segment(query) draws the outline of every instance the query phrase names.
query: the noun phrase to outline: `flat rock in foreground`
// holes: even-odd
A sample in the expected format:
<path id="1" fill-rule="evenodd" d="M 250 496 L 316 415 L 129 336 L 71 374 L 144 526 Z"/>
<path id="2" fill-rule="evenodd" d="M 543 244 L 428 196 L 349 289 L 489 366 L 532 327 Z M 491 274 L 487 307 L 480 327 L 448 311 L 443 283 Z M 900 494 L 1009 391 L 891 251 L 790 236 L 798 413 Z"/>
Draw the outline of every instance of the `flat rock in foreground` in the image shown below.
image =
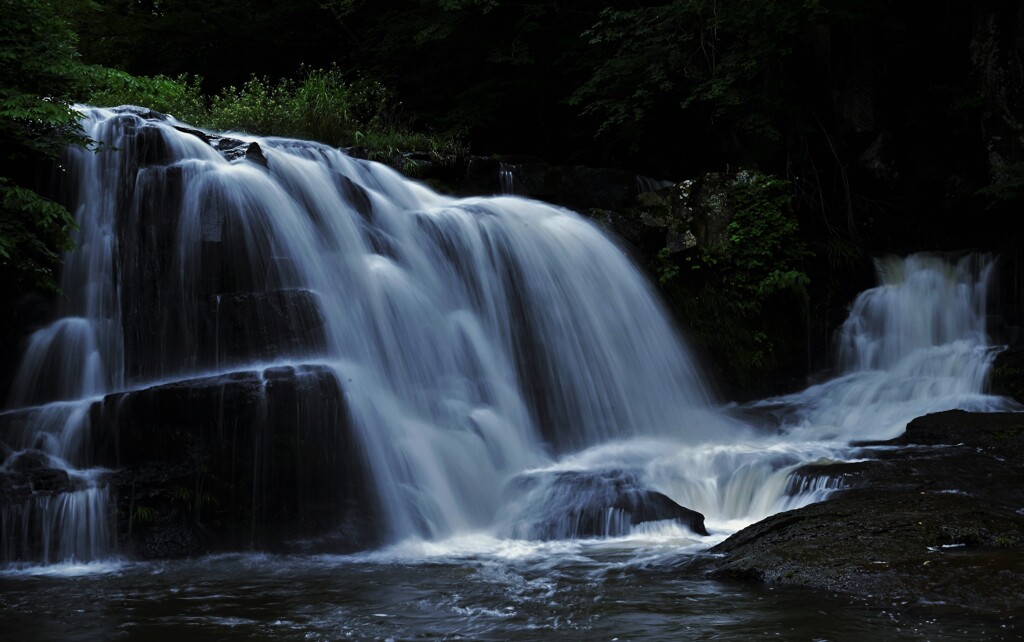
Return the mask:
<path id="1" fill-rule="evenodd" d="M 710 576 L 721 579 L 744 579 L 859 595 L 893 604 L 942 608 L 947 611 L 1017 617 L 1024 617 L 1024 414 L 946 411 L 913 420 L 904 435 L 888 443 L 866 445 L 864 462 L 828 466 L 827 475 L 843 475 L 851 486 L 828 501 L 772 516 L 739 532 L 715 548 Z"/>

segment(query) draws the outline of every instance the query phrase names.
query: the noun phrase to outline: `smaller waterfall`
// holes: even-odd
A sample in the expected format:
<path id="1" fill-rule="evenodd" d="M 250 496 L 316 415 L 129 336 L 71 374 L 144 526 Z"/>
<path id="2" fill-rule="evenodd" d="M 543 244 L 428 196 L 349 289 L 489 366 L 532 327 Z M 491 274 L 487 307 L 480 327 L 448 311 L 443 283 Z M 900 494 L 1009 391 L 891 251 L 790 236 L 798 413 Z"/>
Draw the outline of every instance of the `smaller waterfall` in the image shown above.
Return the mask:
<path id="1" fill-rule="evenodd" d="M 88 410 L 92 400 L 54 403 L 20 413 L 21 426 L 9 425 L 10 441 L 17 449 L 8 453 L 0 465 L 0 563 L 29 562 L 51 563 L 95 560 L 111 554 L 114 528 L 112 505 L 107 479 L 112 471 L 101 468 L 78 468 L 69 462 L 81 461 L 87 449 L 89 426 Z"/>
<path id="2" fill-rule="evenodd" d="M 97 153 L 73 146 L 66 151 L 73 188 L 88 193 L 71 208 L 77 224 L 76 249 L 65 256 L 59 283 L 66 298 L 57 301 L 51 324 L 33 333 L 15 375 L 6 407 L 21 411 L 0 414 L 0 434 L 11 451 L 0 465 L 5 495 L 0 515 L 0 562 L 40 561 L 45 563 L 95 560 L 113 554 L 113 514 L 107 479 L 111 470 L 88 467 L 86 454 L 90 429 L 89 406 L 105 392 L 123 387 L 125 379 L 120 290 L 117 277 L 117 219 L 123 183 L 105 178 L 122 174 L 123 153 Z M 135 149 L 125 142 L 136 132 L 106 123 L 87 123 L 91 135 L 117 149 Z"/>
<path id="3" fill-rule="evenodd" d="M 634 445 L 632 458 L 643 461 L 646 482 L 683 505 L 705 513 L 710 526 L 732 530 L 772 514 L 822 500 L 843 484 L 840 476 L 806 476 L 799 472 L 809 464 L 817 464 L 817 472 L 826 473 L 830 462 L 847 461 L 859 455 L 850 442 L 889 439 L 899 436 L 912 418 L 954 408 L 982 412 L 1019 409 L 1011 400 L 986 394 L 986 379 L 995 351 L 986 334 L 987 298 L 995 263 L 991 256 L 969 255 L 954 261 L 938 255 L 916 254 L 905 258 L 889 257 L 876 261 L 879 285 L 860 294 L 852 304 L 849 316 L 836 334 L 838 376 L 800 392 L 751 404 L 750 409 L 780 417 L 776 432 L 752 440 L 703 444 L 678 449 L 665 444 L 642 447 Z M 614 452 L 596 451 L 590 457 L 596 461 L 619 458 Z"/>
<path id="4" fill-rule="evenodd" d="M 501 193 L 507 195 L 513 195 L 517 194 L 516 177 L 520 170 L 520 166 L 514 164 L 502 162 L 499 168 L 499 181 Z"/>
<path id="5" fill-rule="evenodd" d="M 637 175 L 636 178 L 636 188 L 638 194 L 648 192 L 655 192 L 671 186 L 675 184 L 673 181 L 657 179 L 645 176 Z"/>
<path id="6" fill-rule="evenodd" d="M 987 297 L 994 267 L 993 257 L 970 255 L 953 262 L 936 255 L 918 254 L 905 258 L 887 257 L 876 262 L 880 285 L 858 295 L 851 308 L 851 314 L 837 333 L 837 357 L 841 373 L 836 378 L 780 400 L 795 407 L 794 430 L 845 440 L 881 440 L 899 436 L 911 419 L 929 413 L 955 408 L 984 412 L 1008 409 L 1008 400 L 985 394 L 986 380 L 994 353 L 986 332 Z"/>

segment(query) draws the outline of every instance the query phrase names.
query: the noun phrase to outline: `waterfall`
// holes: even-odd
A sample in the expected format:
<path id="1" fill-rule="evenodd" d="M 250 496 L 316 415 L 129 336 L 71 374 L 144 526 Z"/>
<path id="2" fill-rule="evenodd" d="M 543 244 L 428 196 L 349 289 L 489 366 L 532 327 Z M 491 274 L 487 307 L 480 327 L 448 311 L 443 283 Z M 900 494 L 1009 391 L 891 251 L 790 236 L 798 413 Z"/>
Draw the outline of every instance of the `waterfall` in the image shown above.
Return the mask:
<path id="1" fill-rule="evenodd" d="M 986 378 L 995 353 L 986 334 L 987 297 L 995 262 L 991 256 L 968 255 L 953 262 L 937 255 L 917 254 L 905 258 L 889 257 L 876 261 L 879 285 L 860 294 L 852 304 L 850 315 L 836 334 L 839 376 L 784 399 L 796 407 L 793 431 L 809 431 L 848 440 L 890 439 L 902 433 L 910 419 L 930 413 L 955 408 L 984 412 L 1008 409 L 1008 401 L 985 394 Z"/>
<path id="2" fill-rule="evenodd" d="M 515 197 L 456 199 L 440 196 L 380 165 L 353 159 L 330 147 L 310 142 L 201 132 L 137 108 L 83 109 L 85 132 L 108 147 L 100 154 L 72 150 L 79 248 L 68 255 L 61 286 L 70 298 L 59 306 L 50 325 L 34 333 L 16 376 L 7 411 L 22 416 L 72 404 L 118 409 L 118 395 L 170 386 L 192 386 L 230 374 L 317 363 L 333 372 L 388 535 L 434 537 L 491 523 L 500 507 L 503 484 L 518 471 L 548 464 L 560 454 L 612 440 L 638 436 L 683 435 L 694 442 L 720 436 L 734 426 L 712 410 L 702 379 L 648 283 L 616 244 L 574 212 Z M 75 430 L 51 432 L 46 422 L 29 419 L 17 438 L 4 436 L 12 450 L 25 453 L 51 441 L 69 473 L 94 479 L 92 451 L 70 456 L 66 433 L 89 434 L 90 413 L 82 412 Z"/>
<path id="3" fill-rule="evenodd" d="M 923 253 L 904 257 L 885 257 L 876 261 L 879 285 L 856 296 L 847 319 L 836 333 L 835 344 L 838 372 L 835 377 L 800 392 L 753 403 L 747 409 L 777 417 L 777 433 L 751 443 L 725 444 L 681 453 L 672 461 L 659 460 L 652 477 L 680 503 L 708 513 L 709 518 L 737 527 L 781 511 L 823 499 L 841 485 L 839 479 L 801 477 L 797 472 L 808 463 L 826 464 L 862 456 L 851 442 L 893 439 L 903 433 L 910 420 L 923 415 L 950 409 L 991 412 L 1020 409 L 1012 400 L 986 394 L 986 378 L 997 347 L 990 345 L 985 329 L 988 291 L 996 261 L 989 255 L 968 255 L 954 261 L 942 256 Z"/>
<path id="4" fill-rule="evenodd" d="M 675 520 L 700 534 L 703 512 L 719 533 L 774 512 L 825 498 L 835 483 L 793 475 L 803 464 L 848 458 L 850 440 L 896 436 L 911 417 L 946 408 L 995 409 L 1002 403 L 982 393 L 990 356 L 984 326 L 990 259 L 969 256 L 955 265 L 929 255 L 879 261 L 882 284 L 858 297 L 837 339 L 842 376 L 800 393 L 761 403 L 787 417 L 776 429 L 758 432 L 713 406 L 700 373 L 651 287 L 615 242 L 574 212 L 513 196 L 457 199 L 439 195 L 381 165 L 351 158 L 334 148 L 311 142 L 200 131 L 140 108 L 83 109 L 86 134 L 106 144 L 103 152 L 69 151 L 78 248 L 67 255 L 60 283 L 68 298 L 57 303 L 50 324 L 31 335 L 0 421 L 0 561 L 83 561 L 112 555 L 120 535 L 113 514 L 128 515 L 128 529 L 183 514 L 196 523 L 212 505 L 223 520 L 247 520 L 245 545 L 259 547 L 267 524 L 292 521 L 347 533 L 377 532 L 378 542 L 487 529 L 507 537 L 625 536 L 642 521 Z M 162 515 L 119 476 L 130 466 L 152 476 L 173 475 L 175 487 Z M 191 459 L 170 464 L 158 458 L 173 450 Z"/>

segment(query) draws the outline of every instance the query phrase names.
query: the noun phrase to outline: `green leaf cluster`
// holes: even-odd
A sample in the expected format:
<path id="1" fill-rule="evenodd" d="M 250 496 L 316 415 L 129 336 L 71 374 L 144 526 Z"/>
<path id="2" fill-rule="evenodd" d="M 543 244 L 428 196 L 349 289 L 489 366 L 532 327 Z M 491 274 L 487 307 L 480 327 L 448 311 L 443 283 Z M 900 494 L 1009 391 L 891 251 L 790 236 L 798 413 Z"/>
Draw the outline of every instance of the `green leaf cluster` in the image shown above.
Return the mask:
<path id="1" fill-rule="evenodd" d="M 421 151 L 442 162 L 453 162 L 455 157 L 465 153 L 465 148 L 455 134 L 434 135 L 414 131 L 403 116 L 400 103 L 382 83 L 364 79 L 348 80 L 337 66 L 325 69 L 301 68 L 297 79 L 285 78 L 275 82 L 267 77 L 253 76 L 239 87 L 229 86 L 212 96 L 203 95 L 200 78 L 186 75 L 170 78 L 164 76 L 138 77 L 105 68 L 93 68 L 93 83 L 85 101 L 99 105 L 135 104 L 167 113 L 184 122 L 209 129 L 311 139 L 337 146 L 360 146 L 372 159 L 388 161 L 403 151 Z"/>
<path id="2" fill-rule="evenodd" d="M 756 312 L 767 299 L 781 292 L 795 292 L 804 300 L 809 279 L 803 270 L 803 264 L 810 254 L 798 234 L 798 223 L 792 209 L 792 187 L 788 181 L 757 172 L 740 171 L 730 183 L 727 196 L 734 215 L 728 226 L 728 247 L 724 249 L 724 256 L 729 261 L 730 277 L 722 283 L 737 297 L 738 305 Z"/>
<path id="3" fill-rule="evenodd" d="M 70 234 L 75 227 L 74 219 L 67 209 L 31 190 L 17 186 L 8 179 L 0 177 L 0 272 L 14 281 L 4 284 L 15 291 L 23 291 L 33 288 L 54 292 L 58 291 L 53 268 L 59 263 L 60 253 L 74 247 Z"/>
<path id="4" fill-rule="evenodd" d="M 602 10 L 598 21 L 584 35 L 597 62 L 590 77 L 575 92 L 569 101 L 598 119 L 598 133 L 614 139 L 634 139 L 647 130 L 664 126 L 665 114 L 689 112 L 719 130 L 757 140 L 775 140 L 780 136 L 777 119 L 784 116 L 785 98 L 782 81 L 796 35 L 821 17 L 823 10 L 818 0 L 767 2 L 760 0 L 677 0 L 645 6 L 646 2 L 626 9 L 609 7 Z"/>
<path id="5" fill-rule="evenodd" d="M 161 75 L 149 77 L 132 75 L 123 71 L 97 65 L 86 67 L 87 84 L 80 97 L 83 102 L 101 106 L 113 106 L 130 104 L 169 114 L 184 122 L 191 122 L 205 119 L 207 112 L 206 100 L 200 86 L 201 78 L 184 74 L 173 78 Z"/>
<path id="6" fill-rule="evenodd" d="M 750 391 L 797 353 L 793 345 L 800 337 L 798 324 L 793 324 L 794 310 L 807 309 L 809 277 L 806 270 L 811 254 L 799 233 L 799 226 L 792 207 L 792 184 L 788 181 L 755 171 L 743 170 L 729 179 L 719 193 L 702 195 L 702 206 L 720 209 L 729 219 L 723 241 L 716 244 L 699 246 L 681 255 L 682 263 L 690 268 L 673 276 L 668 293 L 690 330 L 722 367 L 727 381 Z M 669 273 L 664 267 L 659 267 L 659 277 Z"/>
<path id="7" fill-rule="evenodd" d="M 0 171 L 0 281 L 5 294 L 17 294 L 34 287 L 57 292 L 54 270 L 62 251 L 72 247 L 71 232 L 75 224 L 67 210 L 33 190 L 40 173 L 49 172 L 61 151 L 68 145 L 91 145 L 78 123 L 78 114 L 73 107 L 73 98 L 83 85 L 86 72 L 77 55 L 76 37 L 67 20 L 67 12 L 83 6 L 84 2 L 59 3 L 47 0 L 4 0 L 0 5 L 0 155 L 3 161 Z"/>
<path id="8" fill-rule="evenodd" d="M 83 69 L 75 48 L 76 37 L 55 2 L 44 0 L 6 0 L 0 4 L 0 141 L 4 146 L 3 153 L 6 158 L 21 160 L 56 155 L 69 143 L 87 143 L 77 122 L 77 114 L 70 105 L 70 98 L 80 86 Z"/>

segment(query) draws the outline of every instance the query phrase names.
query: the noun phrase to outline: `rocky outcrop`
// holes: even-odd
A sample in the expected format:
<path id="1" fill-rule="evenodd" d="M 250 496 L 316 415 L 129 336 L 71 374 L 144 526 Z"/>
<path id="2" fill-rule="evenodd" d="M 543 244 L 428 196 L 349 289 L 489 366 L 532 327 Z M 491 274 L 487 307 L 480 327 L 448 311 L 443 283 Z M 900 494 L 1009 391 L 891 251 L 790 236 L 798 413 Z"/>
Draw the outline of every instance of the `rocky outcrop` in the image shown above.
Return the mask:
<path id="1" fill-rule="evenodd" d="M 628 535 L 633 527 L 642 523 L 668 520 L 677 522 L 698 535 L 708 535 L 702 514 L 677 504 L 667 496 L 644 485 L 636 472 L 622 470 L 572 471 L 538 472 L 521 475 L 510 483 L 509 493 L 515 498 L 508 504 L 514 507 L 506 529 L 515 537 L 544 540 L 595 537 L 614 537 Z"/>
<path id="2" fill-rule="evenodd" d="M 25 501 L 37 495 L 51 495 L 74 491 L 74 485 L 67 472 L 54 464 L 47 455 L 37 450 L 27 450 L 20 453 L 9 455 L 0 465 L 0 505 L 6 505 Z"/>
<path id="3" fill-rule="evenodd" d="M 997 355 L 992 364 L 990 385 L 991 393 L 1011 397 L 1024 405 L 1024 344 L 1015 344 Z"/>
<path id="4" fill-rule="evenodd" d="M 887 604 L 901 603 L 914 607 L 996 614 L 1024 614 L 1024 440 L 1024 413 L 975 414 L 950 410 L 920 418 L 910 423 L 904 435 L 879 449 L 865 448 L 866 461 L 827 467 L 830 475 L 843 474 L 851 486 L 828 501 L 778 514 L 742 530 L 712 549 L 711 577 L 750 580 L 852 594 Z"/>
<path id="5" fill-rule="evenodd" d="M 728 241 L 727 230 L 734 212 L 726 194 L 728 184 L 734 177 L 711 172 L 696 179 L 686 180 L 654 191 L 637 194 L 630 207 L 621 213 L 606 213 L 604 222 L 614 231 L 633 245 L 653 255 L 666 247 L 672 254 L 694 248 L 713 249 L 725 247 Z"/>
<path id="6" fill-rule="evenodd" d="M 307 355 L 322 352 L 325 346 L 324 321 L 316 294 L 309 290 L 293 290 L 221 295 L 213 298 L 208 305 L 199 328 L 199 353 L 213 359 L 213 363 L 221 365 L 257 360 L 270 361 L 284 356 Z"/>
<path id="7" fill-rule="evenodd" d="M 266 168 L 269 164 L 261 148 L 257 142 L 248 142 L 217 134 L 202 131 L 182 126 L 174 126 L 176 130 L 195 136 L 208 144 L 219 152 L 229 161 L 244 159 Z"/>
<path id="8" fill-rule="evenodd" d="M 240 372 L 161 385 L 138 391 L 109 395 L 91 408 L 91 465 L 108 467 L 118 471 L 114 479 L 121 550 L 143 557 L 166 557 L 232 549 L 292 550 L 312 546 L 310 537 L 329 550 L 357 550 L 376 542 L 372 494 L 359 446 L 350 431 L 343 392 L 331 371 L 321 366 L 297 366 Z"/>
<path id="9" fill-rule="evenodd" d="M 628 207 L 644 186 L 636 174 L 625 170 L 574 165 L 555 165 L 536 157 L 508 155 L 504 156 L 475 156 L 467 159 L 464 175 L 454 187 L 456 192 L 468 194 L 509 194 L 542 200 L 581 211 L 590 209 L 615 210 Z"/>

